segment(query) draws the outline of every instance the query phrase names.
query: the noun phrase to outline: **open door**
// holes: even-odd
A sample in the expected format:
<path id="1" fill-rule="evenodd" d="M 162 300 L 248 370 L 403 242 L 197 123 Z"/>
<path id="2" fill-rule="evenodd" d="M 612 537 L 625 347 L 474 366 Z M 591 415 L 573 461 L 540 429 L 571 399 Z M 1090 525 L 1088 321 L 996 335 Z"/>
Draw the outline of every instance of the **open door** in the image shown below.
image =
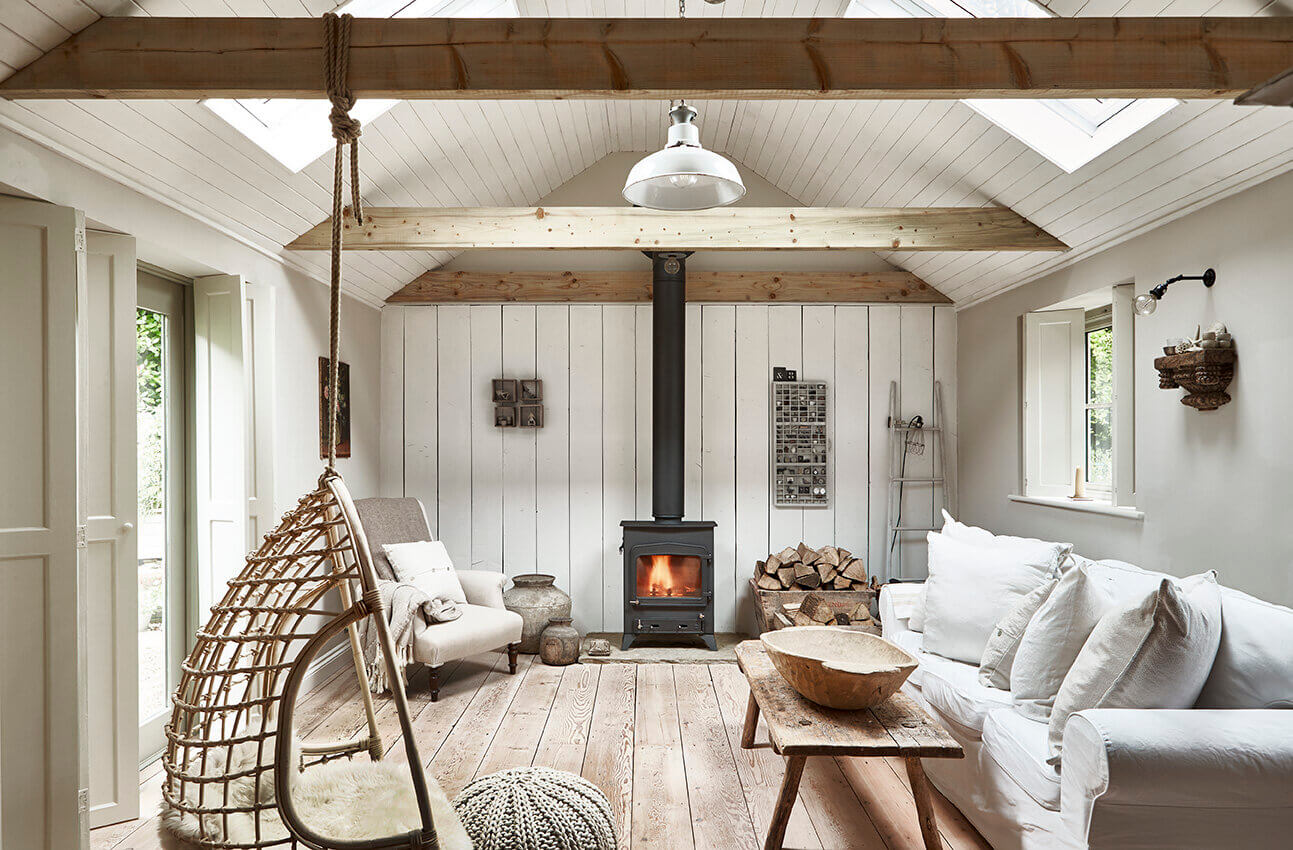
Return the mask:
<path id="1" fill-rule="evenodd" d="M 78 314 L 86 315 L 84 217 L 77 210 L 34 201 L 0 198 L 0 254 L 5 260 L 0 282 L 0 339 L 4 340 L 4 368 L 0 370 L 0 464 L 6 482 L 0 489 L 0 709 L 0 846 L 6 848 L 87 848 L 87 761 L 81 749 L 86 738 L 85 563 L 87 540 L 79 470 L 84 457 L 85 383 L 78 374 L 78 356 L 85 342 L 78 327 Z"/>
<path id="2" fill-rule="evenodd" d="M 138 646 L 139 641 L 136 476 L 136 255 L 133 237 L 92 231 L 87 234 L 87 308 L 82 317 L 85 342 L 86 418 L 94 427 L 87 428 L 82 483 L 86 505 L 87 599 L 94 600 L 87 610 L 87 702 L 88 710 L 89 820 L 91 828 L 139 816 L 139 679 Z"/>

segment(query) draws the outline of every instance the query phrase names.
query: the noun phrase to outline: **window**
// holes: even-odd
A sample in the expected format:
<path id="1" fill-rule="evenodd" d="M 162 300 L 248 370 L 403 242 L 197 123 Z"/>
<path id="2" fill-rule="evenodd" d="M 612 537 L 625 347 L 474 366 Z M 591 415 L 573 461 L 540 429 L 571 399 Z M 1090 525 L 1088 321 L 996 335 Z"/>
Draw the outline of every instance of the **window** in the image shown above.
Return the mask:
<path id="1" fill-rule="evenodd" d="M 1079 475 L 1087 498 L 1123 506 L 1132 504 L 1133 489 L 1131 359 L 1131 285 L 1103 289 L 1025 316 L 1024 387 L 1024 495 L 1038 497 L 1071 497 Z"/>
<path id="2" fill-rule="evenodd" d="M 969 99 L 964 102 L 1064 170 L 1071 173 L 1141 129 L 1180 103 L 1173 99 Z M 1052 16 L 1050 12 L 1031 0 L 852 0 L 845 13 L 845 17 L 999 17 L 1036 18 Z"/>
<path id="3" fill-rule="evenodd" d="M 328 101 L 321 99 L 208 99 L 202 103 L 295 174 L 334 148 L 328 116 L 330 109 Z M 516 0 L 351 0 L 336 9 L 359 17 L 512 17 L 519 15 Z M 351 114 L 363 123 L 374 120 L 395 106 L 398 100 L 358 100 Z"/>

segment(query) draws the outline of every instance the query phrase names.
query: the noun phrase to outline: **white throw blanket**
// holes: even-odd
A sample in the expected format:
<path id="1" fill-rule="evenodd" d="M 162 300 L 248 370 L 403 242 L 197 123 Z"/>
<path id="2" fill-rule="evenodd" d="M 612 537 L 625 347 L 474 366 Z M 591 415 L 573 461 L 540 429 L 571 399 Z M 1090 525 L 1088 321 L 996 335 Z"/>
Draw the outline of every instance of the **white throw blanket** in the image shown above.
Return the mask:
<path id="1" fill-rule="evenodd" d="M 414 661 L 412 654 L 416 638 L 423 630 L 434 624 L 448 622 L 459 618 L 462 612 L 457 602 L 443 597 L 432 598 L 415 584 L 378 579 L 377 587 L 387 618 L 395 648 L 397 664 L 401 670 Z M 370 619 L 366 618 L 360 623 L 360 635 L 368 684 L 371 692 L 379 694 L 389 689 L 386 666 L 378 645 L 378 635 Z"/>

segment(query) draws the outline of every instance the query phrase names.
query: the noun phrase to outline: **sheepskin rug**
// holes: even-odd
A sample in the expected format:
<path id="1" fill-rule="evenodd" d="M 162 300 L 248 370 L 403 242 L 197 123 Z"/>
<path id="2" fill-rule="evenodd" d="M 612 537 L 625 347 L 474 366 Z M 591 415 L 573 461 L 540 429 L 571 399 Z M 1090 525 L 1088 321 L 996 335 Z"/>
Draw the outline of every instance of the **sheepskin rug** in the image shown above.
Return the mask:
<path id="1" fill-rule="evenodd" d="M 401 834 L 422 828 L 411 779 L 407 765 L 368 761 L 362 757 L 356 760 L 343 759 L 312 766 L 298 775 L 291 792 L 300 820 L 321 836 L 334 839 L 369 839 Z M 178 837 L 192 841 L 211 840 L 233 843 L 255 843 L 255 825 L 252 814 L 229 815 L 227 835 L 220 816 L 205 814 L 200 828 L 197 817 L 162 804 L 162 826 Z M 472 844 L 460 820 L 438 783 L 428 774 L 427 780 L 434 824 L 443 850 L 471 850 Z M 230 781 L 230 806 L 253 806 L 256 787 L 251 776 Z M 264 811 L 260 826 L 261 842 L 280 840 L 289 836 L 275 809 Z M 255 766 L 255 745 L 235 747 L 228 773 L 236 773 Z M 273 771 L 266 771 L 260 778 L 260 801 L 274 800 Z M 221 759 L 211 758 L 206 773 L 213 776 L 225 774 Z"/>

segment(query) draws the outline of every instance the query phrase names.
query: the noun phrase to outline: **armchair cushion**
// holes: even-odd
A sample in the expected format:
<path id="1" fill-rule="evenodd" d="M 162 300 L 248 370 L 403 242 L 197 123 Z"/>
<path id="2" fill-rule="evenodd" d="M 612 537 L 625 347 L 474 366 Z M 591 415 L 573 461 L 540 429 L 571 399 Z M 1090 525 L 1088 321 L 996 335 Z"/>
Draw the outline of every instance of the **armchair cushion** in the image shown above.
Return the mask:
<path id="1" fill-rule="evenodd" d="M 522 622 L 520 615 L 506 609 L 467 604 L 462 607 L 462 616 L 450 622 L 427 625 L 415 636 L 413 656 L 415 661 L 434 666 L 479 653 L 497 649 L 508 644 L 518 642 L 521 636 Z"/>
<path id="2" fill-rule="evenodd" d="M 507 580 L 506 575 L 500 571 L 482 570 L 458 570 L 456 574 L 466 596 L 466 602 L 474 605 L 498 609 L 504 609 L 502 590 Z"/>
<path id="3" fill-rule="evenodd" d="M 378 577 L 389 580 L 396 580 L 396 575 L 384 549 L 385 545 L 433 540 L 423 506 L 417 498 L 367 498 L 355 501 L 355 506 L 361 522 Z"/>

